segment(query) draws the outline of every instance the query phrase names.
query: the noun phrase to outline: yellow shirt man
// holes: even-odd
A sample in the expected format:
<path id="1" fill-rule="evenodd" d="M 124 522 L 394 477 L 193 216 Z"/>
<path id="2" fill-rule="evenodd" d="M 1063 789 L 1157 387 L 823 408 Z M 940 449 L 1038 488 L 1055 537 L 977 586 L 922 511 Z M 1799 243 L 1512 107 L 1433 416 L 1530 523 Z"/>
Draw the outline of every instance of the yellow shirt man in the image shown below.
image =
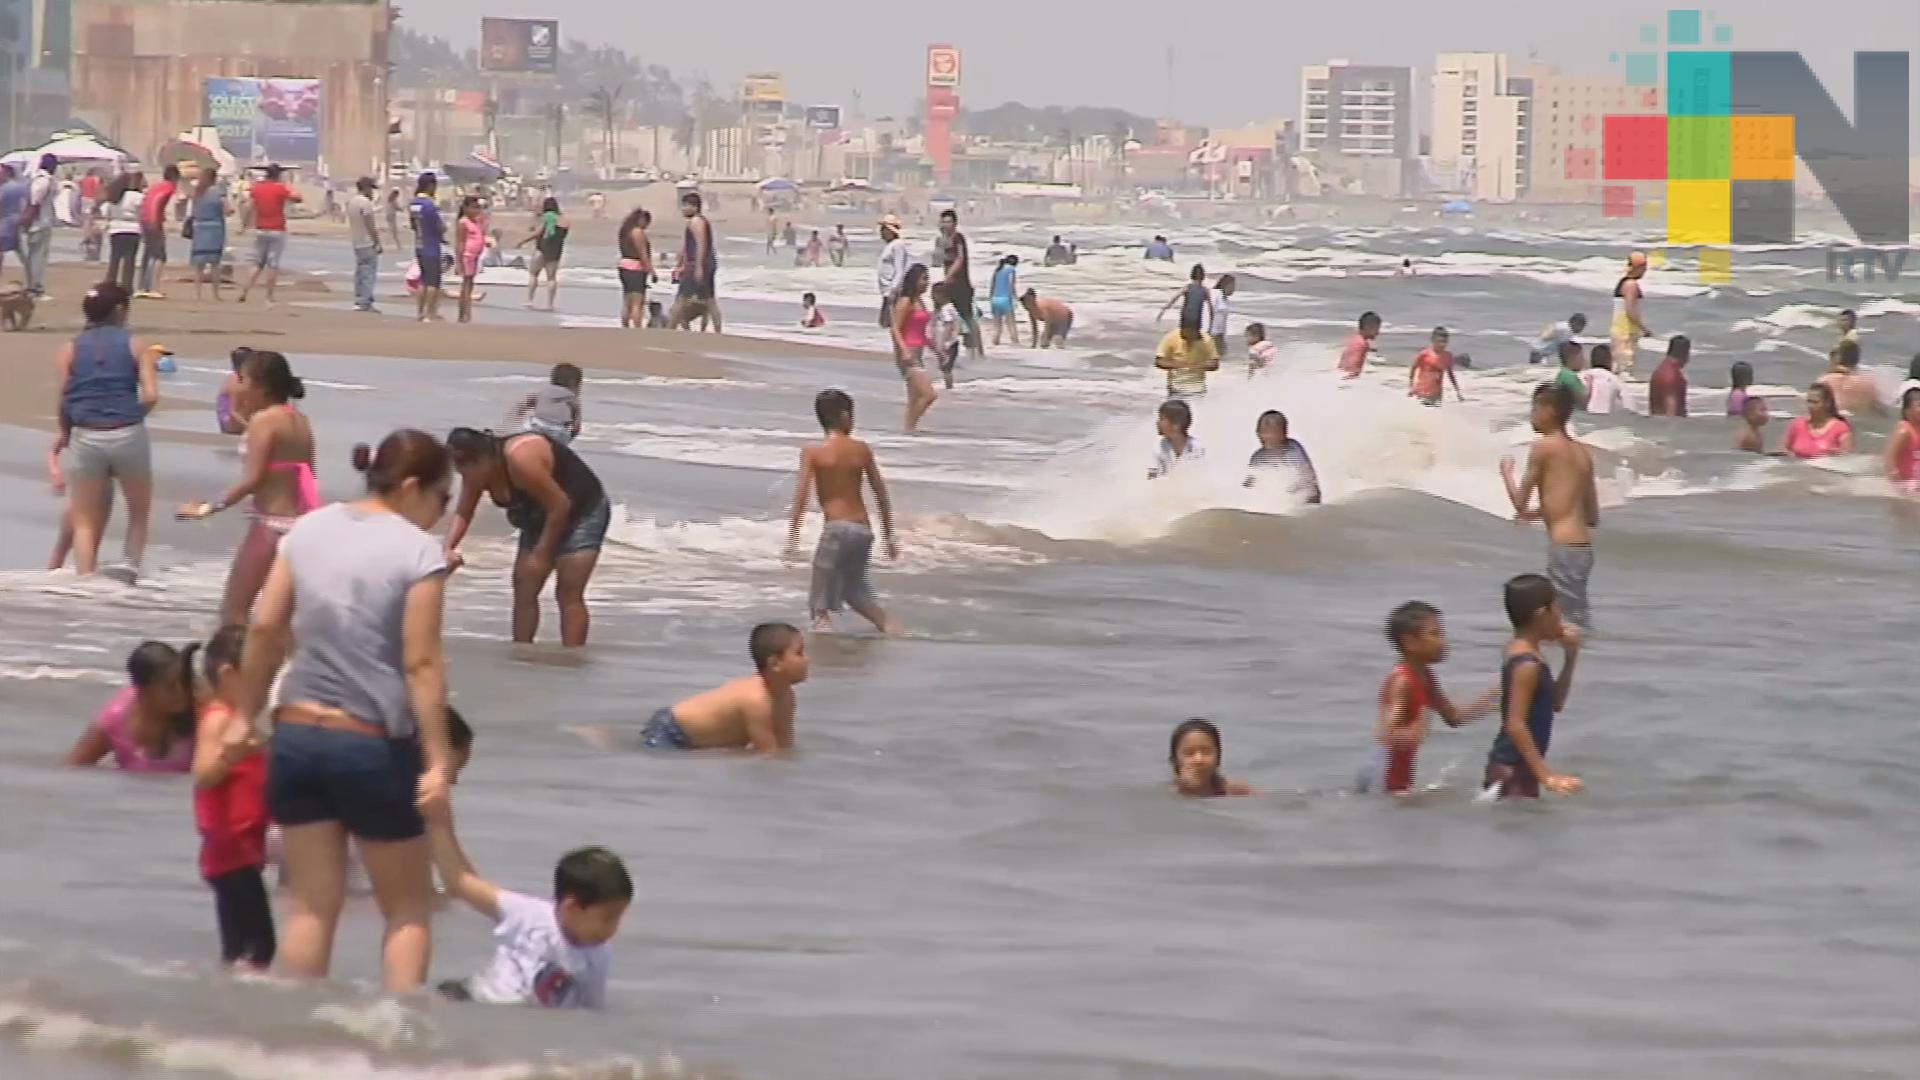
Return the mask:
<path id="1" fill-rule="evenodd" d="M 1156 350 L 1155 366 L 1167 372 L 1168 392 L 1170 396 L 1184 398 L 1205 395 L 1207 372 L 1218 370 L 1220 363 L 1218 353 L 1211 339 L 1195 331 L 1178 329 L 1169 332 L 1163 337 Z"/>

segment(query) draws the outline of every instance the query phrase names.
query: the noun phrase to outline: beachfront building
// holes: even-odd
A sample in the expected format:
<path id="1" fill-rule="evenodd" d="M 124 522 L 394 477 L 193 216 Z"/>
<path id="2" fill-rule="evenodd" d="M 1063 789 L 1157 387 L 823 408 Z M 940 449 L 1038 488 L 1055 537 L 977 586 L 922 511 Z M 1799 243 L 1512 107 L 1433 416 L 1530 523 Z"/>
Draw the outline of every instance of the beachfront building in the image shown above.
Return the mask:
<path id="1" fill-rule="evenodd" d="M 1431 133 L 1430 175 L 1443 191 L 1482 200 L 1511 201 L 1521 197 L 1530 183 L 1531 80 L 1510 77 L 1504 53 L 1440 53 L 1430 79 Z"/>
<path id="2" fill-rule="evenodd" d="M 1331 60 L 1325 65 L 1304 66 L 1301 73 L 1300 153 L 1316 163 L 1325 177 L 1368 194 L 1398 196 L 1407 188 L 1406 168 L 1414 156 L 1413 75 L 1411 68 L 1353 64 L 1345 60 Z"/>
<path id="3" fill-rule="evenodd" d="M 1563 75 L 1547 67 L 1529 72 L 1532 85 L 1532 154 L 1526 197 L 1530 201 L 1603 205 L 1603 179 L 1602 156 L 1604 117 L 1611 115 L 1660 114 L 1665 108 L 1659 88 L 1629 85 L 1624 79 Z"/>

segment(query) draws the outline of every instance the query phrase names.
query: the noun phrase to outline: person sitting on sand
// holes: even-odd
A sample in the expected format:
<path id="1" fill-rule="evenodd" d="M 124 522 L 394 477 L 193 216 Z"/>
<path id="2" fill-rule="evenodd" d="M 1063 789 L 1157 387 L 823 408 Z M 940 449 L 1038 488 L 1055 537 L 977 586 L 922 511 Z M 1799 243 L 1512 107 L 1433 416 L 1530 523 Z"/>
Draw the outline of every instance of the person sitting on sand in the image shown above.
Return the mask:
<path id="1" fill-rule="evenodd" d="M 749 650 L 756 672 L 656 711 L 628 746 L 657 750 L 747 749 L 764 754 L 786 753 L 794 747 L 795 687 L 806 680 L 810 671 L 803 633 L 786 623 L 764 623 L 754 627 L 749 639 Z M 575 728 L 575 733 L 602 749 L 620 749 L 620 741 L 606 728 Z"/>
<path id="2" fill-rule="evenodd" d="M 1179 795 L 1190 798 L 1241 797 L 1254 795 L 1253 789 L 1245 783 L 1228 779 L 1220 772 L 1223 750 L 1220 732 L 1211 721 L 1196 718 L 1185 721 L 1175 728 L 1170 740 L 1169 761 L 1173 771 L 1173 789 Z"/>

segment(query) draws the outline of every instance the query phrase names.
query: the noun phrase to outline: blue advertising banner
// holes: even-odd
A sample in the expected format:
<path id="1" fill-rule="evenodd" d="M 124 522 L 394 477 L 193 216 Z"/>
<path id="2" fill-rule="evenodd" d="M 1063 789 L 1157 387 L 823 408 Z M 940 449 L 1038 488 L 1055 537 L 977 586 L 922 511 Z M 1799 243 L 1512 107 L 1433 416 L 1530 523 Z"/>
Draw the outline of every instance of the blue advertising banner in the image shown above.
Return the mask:
<path id="1" fill-rule="evenodd" d="M 322 86 L 318 79 L 231 77 L 217 77 L 204 80 L 206 122 L 217 129 L 224 148 L 244 164 L 311 164 L 319 161 L 322 112 Z"/>

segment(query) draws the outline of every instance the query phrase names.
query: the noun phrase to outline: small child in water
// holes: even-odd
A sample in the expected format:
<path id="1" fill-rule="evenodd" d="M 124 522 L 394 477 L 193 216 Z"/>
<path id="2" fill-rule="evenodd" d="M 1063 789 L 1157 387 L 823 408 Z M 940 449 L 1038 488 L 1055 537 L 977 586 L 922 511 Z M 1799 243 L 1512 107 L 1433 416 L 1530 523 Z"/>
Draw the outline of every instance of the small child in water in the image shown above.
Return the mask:
<path id="1" fill-rule="evenodd" d="M 1763 428 L 1770 422 L 1770 411 L 1766 399 L 1758 395 L 1748 395 L 1743 399 L 1741 412 L 1742 428 L 1736 444 L 1738 450 L 1756 454 L 1767 454 Z"/>
<path id="2" fill-rule="evenodd" d="M 1754 379 L 1754 371 L 1751 364 L 1745 361 L 1736 361 L 1731 365 L 1729 376 L 1730 388 L 1726 405 L 1726 414 L 1730 416 L 1743 416 Z"/>
<path id="3" fill-rule="evenodd" d="M 1519 574 L 1504 585 L 1504 604 L 1515 635 L 1506 647 L 1500 680 L 1502 723 L 1489 754 L 1483 781 L 1486 795 L 1502 799 L 1537 798 L 1543 790 L 1559 794 L 1576 794 L 1583 786 L 1577 777 L 1552 773 L 1546 759 L 1556 714 L 1564 709 L 1571 692 L 1581 644 L 1577 627 L 1563 622 L 1553 583 L 1540 574 Z M 1540 646 L 1549 641 L 1561 642 L 1566 662 L 1557 682 Z"/>
<path id="4" fill-rule="evenodd" d="M 1173 774 L 1173 787 L 1176 793 L 1188 798 L 1202 798 L 1251 796 L 1254 792 L 1248 784 L 1226 778 L 1220 771 L 1223 755 L 1221 736 L 1216 726 L 1207 719 L 1188 719 L 1176 727 L 1170 740 L 1169 759 Z"/>
<path id="5" fill-rule="evenodd" d="M 1247 348 L 1249 378 L 1269 367 L 1275 358 L 1277 351 L 1276 345 L 1267 339 L 1267 330 L 1263 323 L 1253 321 L 1245 329 Z"/>
<path id="6" fill-rule="evenodd" d="M 1166 475 L 1179 464 L 1205 457 L 1205 450 L 1190 433 L 1192 421 L 1191 409 L 1186 402 L 1178 399 L 1169 399 L 1158 408 L 1156 426 L 1160 438 L 1153 460 L 1148 469 L 1147 478 L 1153 480 Z"/>
<path id="7" fill-rule="evenodd" d="M 1315 468 L 1303 445 L 1289 436 L 1288 417 L 1276 410 L 1268 410 L 1261 415 L 1256 424 L 1256 436 L 1261 446 L 1251 456 L 1248 463 L 1249 472 L 1242 487 L 1253 488 L 1261 470 L 1287 470 L 1286 489 L 1293 497 L 1306 504 L 1319 504 L 1322 497 Z"/>
<path id="8" fill-rule="evenodd" d="M 898 557 L 890 495 L 871 446 L 853 437 L 854 401 L 843 390 L 829 389 L 816 395 L 816 416 L 825 436 L 821 444 L 802 448 L 799 474 L 790 516 L 786 559 L 798 559 L 801 527 L 808 504 L 817 497 L 825 523 L 815 550 L 809 593 L 810 616 L 814 630 L 832 630 L 831 615 L 848 606 L 884 633 L 896 633 L 898 628 L 879 605 L 868 576 L 875 535 L 862 493 L 863 485 L 871 487 L 880 517 L 883 551 L 890 561 Z"/>
<path id="9" fill-rule="evenodd" d="M 807 679 L 810 670 L 803 633 L 786 623 L 764 623 L 753 628 L 748 646 L 755 672 L 655 712 L 637 738 L 639 748 L 660 750 L 749 749 L 763 754 L 783 753 L 793 748 L 797 700 L 794 688 Z M 604 749 L 617 749 L 616 742 L 604 728 L 574 729 L 581 737 Z"/>
<path id="10" fill-rule="evenodd" d="M 479 876 L 458 843 L 450 812 L 442 808 L 429 817 L 429 837 L 435 862 L 452 896 L 495 922 L 495 951 L 486 966 L 471 978 L 440 984 L 439 991 L 453 1000 L 563 1008 L 605 1008 L 611 957 L 608 943 L 617 933 L 634 895 L 631 877 L 619 857 L 603 847 L 584 847 L 565 854 L 556 864 L 551 901 L 503 889 Z"/>
<path id="11" fill-rule="evenodd" d="M 827 323 L 823 312 L 819 308 L 816 296 L 813 292 L 805 292 L 802 297 L 802 311 L 800 321 L 801 328 L 808 329 L 823 327 Z"/>
<path id="12" fill-rule="evenodd" d="M 517 412 L 527 431 L 543 434 L 555 442 L 566 445 L 579 435 L 581 424 L 580 392 L 583 384 L 583 373 L 577 365 L 563 362 L 552 367 L 549 385 L 525 398 Z"/>
<path id="13" fill-rule="evenodd" d="M 1373 758 L 1357 779 L 1356 790 L 1362 794 L 1376 790 L 1399 797 L 1413 792 L 1416 757 L 1429 732 L 1428 711 L 1438 714 L 1450 727 L 1457 728 L 1490 712 L 1494 704 L 1495 691 L 1490 691 L 1464 709 L 1457 708 L 1443 691 L 1432 668 L 1447 657 L 1447 643 L 1439 609 L 1423 602 L 1413 600 L 1396 608 L 1386 621 L 1386 636 L 1401 659 L 1381 684 L 1375 733 L 1376 749 Z"/>
<path id="14" fill-rule="evenodd" d="M 215 896 L 223 964 L 243 964 L 262 971 L 270 967 L 276 951 L 274 920 L 264 880 L 268 815 L 266 800 L 267 762 L 250 718 L 235 711 L 232 705 L 246 633 L 244 626 L 228 625 L 216 632 L 203 648 L 202 673 L 210 696 L 199 705 L 192 763 L 194 817 L 201 840 L 199 870 Z"/>
<path id="15" fill-rule="evenodd" d="M 964 331 L 960 314 L 950 297 L 945 282 L 933 284 L 930 290 L 930 300 L 933 314 L 930 323 L 930 340 L 946 389 L 954 389 L 954 371 L 963 343 Z"/>

